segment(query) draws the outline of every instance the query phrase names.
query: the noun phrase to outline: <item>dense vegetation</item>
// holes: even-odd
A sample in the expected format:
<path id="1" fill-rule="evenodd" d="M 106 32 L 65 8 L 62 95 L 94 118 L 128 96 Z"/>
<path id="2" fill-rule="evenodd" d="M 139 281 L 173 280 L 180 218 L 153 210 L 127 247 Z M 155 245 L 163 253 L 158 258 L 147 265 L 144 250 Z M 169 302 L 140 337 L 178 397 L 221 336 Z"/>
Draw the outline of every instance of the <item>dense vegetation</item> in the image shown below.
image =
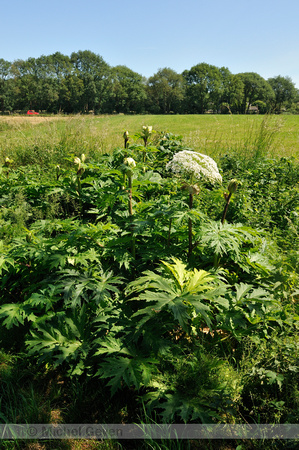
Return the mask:
<path id="1" fill-rule="evenodd" d="M 0 337 L 2 350 L 0 356 L 1 422 L 8 423 L 121 423 L 144 422 L 193 423 L 297 423 L 299 407 L 298 364 L 299 165 L 293 157 L 269 158 L 272 136 L 265 133 L 265 119 L 253 140 L 256 144 L 253 152 L 241 155 L 230 150 L 217 158 L 218 166 L 205 155 L 199 158 L 180 137 L 170 133 L 156 133 L 148 126 L 123 135 L 123 144 L 106 155 L 84 148 L 84 153 L 75 153 L 70 141 L 60 148 L 60 164 L 45 150 L 46 159 L 34 160 L 29 148 L 17 162 L 7 155 L 1 169 L 0 198 L 1 244 Z M 233 448 L 257 448 L 260 443 L 233 442 Z M 175 442 L 164 443 L 141 444 L 153 448 L 170 448 Z M 267 444 L 263 441 L 263 448 L 275 448 L 276 443 Z M 199 444 L 190 442 L 190 448 L 201 448 Z M 15 448 L 16 443 L 8 443 L 6 448 Z M 214 448 L 212 444 L 205 442 L 204 448 Z"/>
<path id="2" fill-rule="evenodd" d="M 110 67 L 100 56 L 88 50 L 75 52 L 68 56 L 57 52 L 51 55 L 10 62 L 0 58 L 0 111 L 8 113 L 14 111 L 22 112 L 32 109 L 49 113 L 86 113 L 91 111 L 97 114 L 110 113 L 151 113 L 156 114 L 185 113 L 200 114 L 205 112 L 236 113 L 242 114 L 256 111 L 255 106 L 260 113 L 271 112 L 298 112 L 298 92 L 290 77 L 275 76 L 266 80 L 258 74 L 253 72 L 233 74 L 225 67 L 220 68 L 206 63 L 200 63 L 180 74 L 169 68 L 159 69 L 157 73 L 147 79 L 125 66 Z"/>

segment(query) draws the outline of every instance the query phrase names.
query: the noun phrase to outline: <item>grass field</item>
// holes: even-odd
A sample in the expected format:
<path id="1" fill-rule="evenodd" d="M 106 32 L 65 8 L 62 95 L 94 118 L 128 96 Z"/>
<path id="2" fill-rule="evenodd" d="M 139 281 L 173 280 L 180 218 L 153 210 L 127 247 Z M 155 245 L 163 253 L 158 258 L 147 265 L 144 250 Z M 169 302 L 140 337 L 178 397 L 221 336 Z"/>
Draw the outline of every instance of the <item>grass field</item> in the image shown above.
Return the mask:
<path id="1" fill-rule="evenodd" d="M 115 148 L 123 145 L 122 133 L 127 129 L 133 138 L 134 134 L 139 131 L 143 125 L 150 125 L 158 132 L 170 132 L 174 134 L 183 136 L 184 144 L 196 150 L 216 158 L 228 152 L 244 153 L 245 156 L 256 151 L 258 147 L 270 156 L 293 156 L 297 159 L 299 155 L 299 116 L 292 115 L 280 116 L 192 115 L 167 115 L 127 116 L 123 115 L 105 116 L 42 116 L 34 117 L 14 116 L 10 117 L 4 116 L 0 117 L 0 156 L 2 160 L 7 156 L 13 157 L 16 162 L 25 163 L 24 158 L 31 154 L 32 159 L 38 162 L 44 157 L 53 160 L 54 154 L 80 153 L 84 152 L 93 157 L 98 153 L 110 152 Z"/>

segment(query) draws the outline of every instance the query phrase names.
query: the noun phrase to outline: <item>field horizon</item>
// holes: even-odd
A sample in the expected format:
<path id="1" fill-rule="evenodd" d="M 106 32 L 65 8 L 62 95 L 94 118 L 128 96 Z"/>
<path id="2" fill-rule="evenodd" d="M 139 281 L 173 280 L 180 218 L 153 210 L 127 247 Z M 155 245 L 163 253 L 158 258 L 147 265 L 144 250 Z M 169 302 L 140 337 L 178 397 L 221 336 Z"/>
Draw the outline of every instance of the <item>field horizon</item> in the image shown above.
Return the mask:
<path id="1" fill-rule="evenodd" d="M 129 131 L 131 143 L 137 141 L 135 134 L 141 131 L 143 125 L 152 126 L 159 136 L 164 133 L 171 133 L 177 136 L 182 136 L 185 145 L 195 150 L 209 155 L 217 159 L 227 153 L 243 153 L 247 155 L 255 151 L 262 141 L 267 141 L 267 157 L 299 157 L 299 115 L 214 115 L 125 115 L 120 115 L 100 115 L 91 116 L 87 115 L 27 116 L 0 116 L 0 159 L 10 156 L 15 157 L 21 152 L 35 148 L 50 150 L 59 147 L 64 147 L 64 153 L 68 151 L 72 153 L 79 151 L 89 154 L 93 157 L 98 153 L 111 153 L 115 148 L 123 146 L 123 131 Z"/>

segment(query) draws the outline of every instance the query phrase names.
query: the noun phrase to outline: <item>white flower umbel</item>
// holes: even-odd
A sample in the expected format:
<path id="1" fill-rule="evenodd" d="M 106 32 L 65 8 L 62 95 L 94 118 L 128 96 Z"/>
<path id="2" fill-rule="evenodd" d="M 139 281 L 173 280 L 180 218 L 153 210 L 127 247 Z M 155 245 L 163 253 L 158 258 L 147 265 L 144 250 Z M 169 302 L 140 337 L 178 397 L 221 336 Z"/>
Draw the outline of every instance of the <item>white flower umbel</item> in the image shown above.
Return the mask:
<path id="1" fill-rule="evenodd" d="M 134 159 L 132 157 L 128 157 L 124 159 L 124 164 L 129 167 L 132 168 L 136 167 L 136 163 Z"/>
<path id="2" fill-rule="evenodd" d="M 150 135 L 152 132 L 152 126 L 143 126 L 142 128 L 145 135 Z"/>
<path id="3" fill-rule="evenodd" d="M 199 190 L 198 186 L 193 184 L 194 181 L 202 179 L 210 181 L 212 183 L 222 182 L 222 178 L 220 174 L 216 163 L 213 159 L 206 155 L 201 154 L 194 151 L 185 150 L 174 154 L 173 159 L 166 165 L 166 169 L 181 177 L 185 180 L 183 187 L 187 188 L 189 193 L 189 205 L 190 211 L 193 207 L 193 198 L 195 194 L 198 194 Z M 189 216 L 188 223 L 188 258 L 190 258 L 194 247 L 193 242 L 192 220 Z"/>
<path id="4" fill-rule="evenodd" d="M 74 164 L 79 165 L 77 166 L 81 166 L 81 159 L 79 157 L 75 157 L 74 160 Z"/>
<path id="5" fill-rule="evenodd" d="M 185 178 L 189 178 L 193 181 L 194 180 L 204 179 L 209 181 L 214 184 L 222 182 L 222 177 L 219 172 L 216 162 L 210 157 L 199 153 L 194 151 L 185 150 L 179 152 L 174 155 L 172 160 L 166 165 L 166 169 L 171 171 L 175 174 L 179 175 Z"/>

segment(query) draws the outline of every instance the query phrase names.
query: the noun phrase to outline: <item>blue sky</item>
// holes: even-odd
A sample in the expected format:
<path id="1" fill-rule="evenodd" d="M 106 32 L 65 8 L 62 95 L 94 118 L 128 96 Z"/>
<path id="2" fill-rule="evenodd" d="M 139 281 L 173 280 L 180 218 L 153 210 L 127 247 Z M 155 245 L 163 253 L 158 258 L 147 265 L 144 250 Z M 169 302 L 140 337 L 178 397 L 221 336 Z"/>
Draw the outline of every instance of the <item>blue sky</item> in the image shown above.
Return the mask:
<path id="1" fill-rule="evenodd" d="M 153 75 L 160 68 L 169 67 L 179 73 L 199 63 L 204 62 L 220 67 L 227 67 L 232 73 L 255 72 L 267 79 L 278 75 L 290 76 L 299 90 L 299 0 L 152 0 L 148 2 L 133 0 L 0 0 L 1 27 L 0 32 L 0 58 L 11 61 L 44 55 L 49 55 L 58 51 L 66 55 L 79 50 L 90 50 L 100 55 L 111 66 L 124 65 L 146 77 Z"/>

